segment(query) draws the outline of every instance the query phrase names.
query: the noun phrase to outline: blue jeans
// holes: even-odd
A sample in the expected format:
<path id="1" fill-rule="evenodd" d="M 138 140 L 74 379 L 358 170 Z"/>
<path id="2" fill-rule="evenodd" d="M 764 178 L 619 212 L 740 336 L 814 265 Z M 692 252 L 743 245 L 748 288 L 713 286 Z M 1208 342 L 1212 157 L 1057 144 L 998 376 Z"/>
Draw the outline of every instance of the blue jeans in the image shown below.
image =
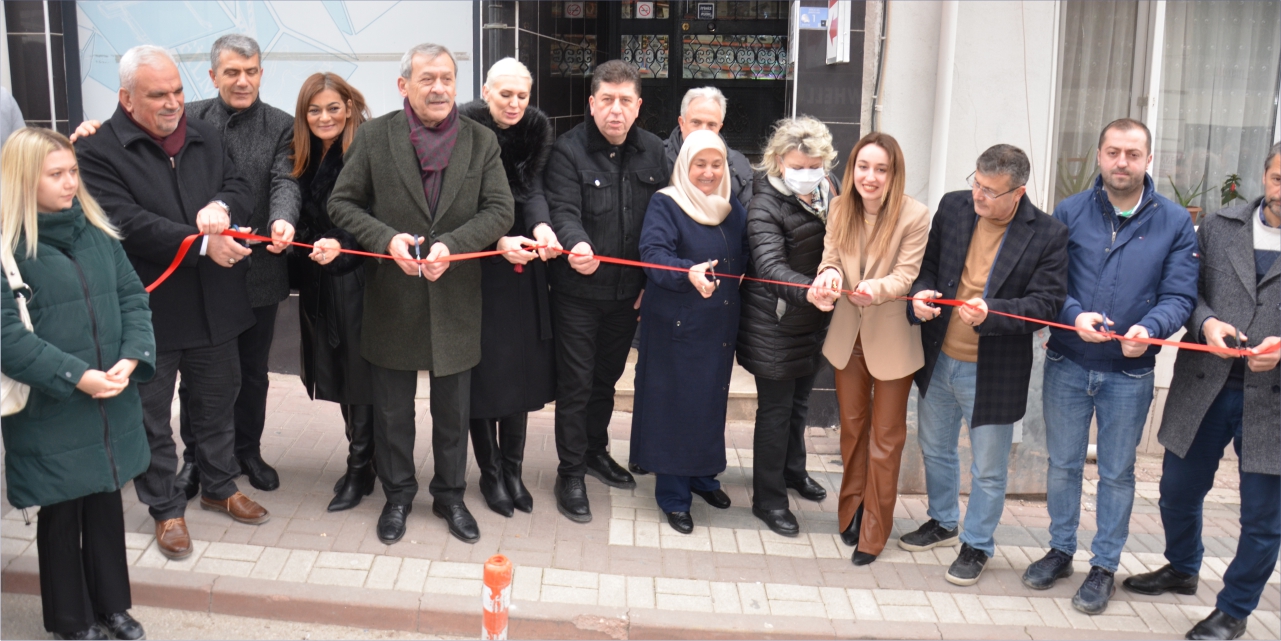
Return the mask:
<path id="1" fill-rule="evenodd" d="M 1071 555 L 1076 551 L 1083 475 L 1092 416 L 1097 418 L 1098 488 L 1096 521 L 1098 530 L 1090 547 L 1093 554 L 1090 564 L 1115 572 L 1127 537 L 1135 490 L 1134 466 L 1136 454 L 1153 396 L 1154 370 L 1148 367 L 1126 372 L 1103 372 L 1086 370 L 1061 354 L 1047 349 L 1043 389 L 1043 404 L 1049 462 L 1047 484 L 1047 500 L 1050 519 L 1051 547 Z"/>
<path id="2" fill-rule="evenodd" d="M 976 363 L 960 362 L 940 352 L 926 393 L 921 396 L 918 405 L 918 438 L 925 464 L 929 516 L 945 528 L 955 528 L 959 520 L 960 463 L 958 452 L 959 431 L 962 419 L 969 424 L 973 415 L 977 368 Z M 961 541 L 993 557 L 995 549 L 994 533 L 1003 511 L 1013 430 L 1013 424 L 979 426 L 969 431 L 973 459 L 971 488 Z"/>
<path id="3" fill-rule="evenodd" d="M 1176 570 L 1191 574 L 1199 573 L 1204 551 L 1202 540 L 1202 510 L 1205 496 L 1212 487 L 1219 462 L 1228 443 L 1232 441 L 1239 458 L 1241 451 L 1243 408 L 1242 390 L 1223 389 L 1205 415 L 1187 455 L 1183 459 L 1166 450 L 1160 489 L 1160 509 L 1166 540 L 1165 556 Z M 1237 552 L 1224 575 L 1224 588 L 1218 592 L 1216 608 L 1235 618 L 1243 619 L 1254 611 L 1281 549 L 1281 476 L 1240 471 L 1241 529 Z"/>
<path id="4" fill-rule="evenodd" d="M 656 474 L 655 499 L 660 509 L 665 513 L 674 512 L 686 512 L 690 511 L 692 500 L 692 490 L 709 492 L 720 489 L 720 483 L 714 476 L 702 477 L 693 477 Z"/>

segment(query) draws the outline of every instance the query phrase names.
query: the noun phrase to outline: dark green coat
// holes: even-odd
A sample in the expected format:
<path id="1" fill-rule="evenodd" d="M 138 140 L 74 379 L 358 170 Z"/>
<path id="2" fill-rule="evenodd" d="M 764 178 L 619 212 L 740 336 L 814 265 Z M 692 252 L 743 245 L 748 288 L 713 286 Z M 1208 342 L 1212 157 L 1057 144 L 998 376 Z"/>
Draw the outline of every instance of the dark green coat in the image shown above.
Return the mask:
<path id="1" fill-rule="evenodd" d="M 150 451 L 144 428 L 137 382 L 147 380 L 154 374 L 155 348 L 148 297 L 120 243 L 88 224 L 77 203 L 68 211 L 40 215 L 37 256 L 27 259 L 25 244 L 20 242 L 16 254 L 18 268 L 33 294 L 28 305 L 35 333 L 23 328 L 7 279 L 0 278 L 3 319 L 0 328 L 0 369 L 5 375 L 32 386 L 26 408 L 2 421 L 8 501 L 16 507 L 45 506 L 96 493 L 116 490 L 149 467 Z M 107 370 L 124 357 L 138 360 L 130 385 L 116 397 L 97 401 L 74 387 L 87 369 Z"/>
<path id="2" fill-rule="evenodd" d="M 390 240 L 400 232 L 425 237 L 421 253 L 425 258 L 431 245 L 440 241 L 454 254 L 482 251 L 510 230 L 514 219 L 514 206 L 495 133 L 467 118 L 459 115 L 457 139 L 442 180 L 437 212 L 434 217 L 426 202 L 419 163 L 409 137 L 409 124 L 404 111 L 398 110 L 362 124 L 344 159 L 344 166 L 329 199 L 329 214 L 334 223 L 351 233 L 368 252 L 386 253 Z M 474 367 L 480 360 L 481 272 L 479 260 L 456 261 L 435 283 L 405 274 L 391 259 L 367 263 L 363 327 L 362 356 L 375 365 L 394 370 L 429 370 L 439 377 L 462 372 Z"/>

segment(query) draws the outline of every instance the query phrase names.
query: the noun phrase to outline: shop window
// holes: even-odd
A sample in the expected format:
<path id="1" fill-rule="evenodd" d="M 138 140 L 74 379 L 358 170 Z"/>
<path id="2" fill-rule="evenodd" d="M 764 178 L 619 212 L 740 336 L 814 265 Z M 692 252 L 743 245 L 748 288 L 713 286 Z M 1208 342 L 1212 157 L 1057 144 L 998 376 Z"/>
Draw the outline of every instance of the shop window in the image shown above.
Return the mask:
<path id="1" fill-rule="evenodd" d="M 786 36 L 768 35 L 688 35 L 683 37 L 683 64 L 682 77 L 688 79 L 737 79 L 778 80 L 786 78 L 787 66 L 787 53 Z"/>
<path id="2" fill-rule="evenodd" d="M 585 76 L 589 74 L 594 65 L 596 45 L 596 36 L 591 34 L 578 36 L 564 36 L 550 41 L 550 77 L 568 77 Z"/>
<path id="3" fill-rule="evenodd" d="M 670 46 L 670 35 L 646 35 L 623 35 L 621 41 L 622 59 L 633 64 L 638 67 L 642 78 L 669 78 L 668 65 Z"/>

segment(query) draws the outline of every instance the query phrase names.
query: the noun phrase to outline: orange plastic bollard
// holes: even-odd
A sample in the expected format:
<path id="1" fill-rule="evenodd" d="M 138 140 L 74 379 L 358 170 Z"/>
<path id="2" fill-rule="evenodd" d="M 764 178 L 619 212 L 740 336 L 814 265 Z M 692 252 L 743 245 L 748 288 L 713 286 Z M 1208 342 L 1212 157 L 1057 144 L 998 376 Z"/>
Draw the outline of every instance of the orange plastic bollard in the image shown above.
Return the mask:
<path id="1" fill-rule="evenodd" d="M 484 575 L 482 591 L 483 624 L 480 638 L 490 640 L 506 640 L 513 568 L 511 561 L 503 555 L 494 555 L 487 560 L 484 566 Z"/>

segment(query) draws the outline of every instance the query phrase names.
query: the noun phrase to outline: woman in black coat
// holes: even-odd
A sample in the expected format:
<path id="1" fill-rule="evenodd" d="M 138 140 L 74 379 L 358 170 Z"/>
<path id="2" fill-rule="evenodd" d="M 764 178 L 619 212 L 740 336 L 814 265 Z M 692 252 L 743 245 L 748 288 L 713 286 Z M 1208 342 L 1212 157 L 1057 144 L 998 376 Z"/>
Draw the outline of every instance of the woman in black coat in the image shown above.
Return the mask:
<path id="1" fill-rule="evenodd" d="M 373 468 L 373 403 L 369 364 L 360 355 L 361 321 L 363 312 L 364 258 L 340 253 L 336 249 L 363 249 L 350 234 L 333 224 L 327 213 L 327 201 L 343 165 L 343 153 L 354 137 L 356 128 L 370 116 L 361 93 L 333 73 L 315 73 L 301 87 L 296 109 L 293 146 L 294 175 L 298 180 L 303 202 L 294 240 L 316 246 L 306 261 L 300 253 L 291 253 L 291 278 L 299 292 L 302 380 L 311 398 L 339 402 L 344 419 L 349 446 L 347 473 L 335 484 L 335 496 L 327 507 L 330 512 L 351 509 L 374 490 L 376 475 Z"/>
<path id="2" fill-rule="evenodd" d="M 514 226 L 496 243 L 497 249 L 510 250 L 504 255 L 482 259 L 482 282 L 481 361 L 471 372 L 470 435 L 481 476 L 480 487 L 488 507 L 509 518 L 515 509 L 532 512 L 533 501 L 521 478 L 528 412 L 539 410 L 555 397 L 555 360 L 546 270 L 543 260 L 556 256 L 560 246 L 549 223 L 548 207 L 543 195 L 541 175 L 554 139 L 550 120 L 529 102 L 532 79 L 526 67 L 512 58 L 501 59 L 489 69 L 480 99 L 461 106 L 459 113 L 495 131 L 501 148 L 501 157 L 515 202 Z M 544 246 L 538 251 L 521 250 L 522 246 Z"/>
<path id="3" fill-rule="evenodd" d="M 809 398 L 821 360 L 821 351 L 831 314 L 820 311 L 807 300 L 808 289 L 748 281 L 743 286 L 743 316 L 740 324 L 737 352 L 738 362 L 755 377 L 758 399 L 754 436 L 753 485 L 753 513 L 775 532 L 785 536 L 798 536 L 800 527 L 789 507 L 787 488 L 794 488 L 803 499 L 822 501 L 827 491 L 807 475 L 804 438 Z M 763 156 L 763 171 L 757 175 L 748 212 L 748 236 L 752 254 L 752 277 L 808 285 L 813 281 L 822 258 L 828 205 L 837 194 L 837 180 L 827 174 L 836 155 L 827 127 L 816 120 L 803 117 L 779 121 Z"/>

